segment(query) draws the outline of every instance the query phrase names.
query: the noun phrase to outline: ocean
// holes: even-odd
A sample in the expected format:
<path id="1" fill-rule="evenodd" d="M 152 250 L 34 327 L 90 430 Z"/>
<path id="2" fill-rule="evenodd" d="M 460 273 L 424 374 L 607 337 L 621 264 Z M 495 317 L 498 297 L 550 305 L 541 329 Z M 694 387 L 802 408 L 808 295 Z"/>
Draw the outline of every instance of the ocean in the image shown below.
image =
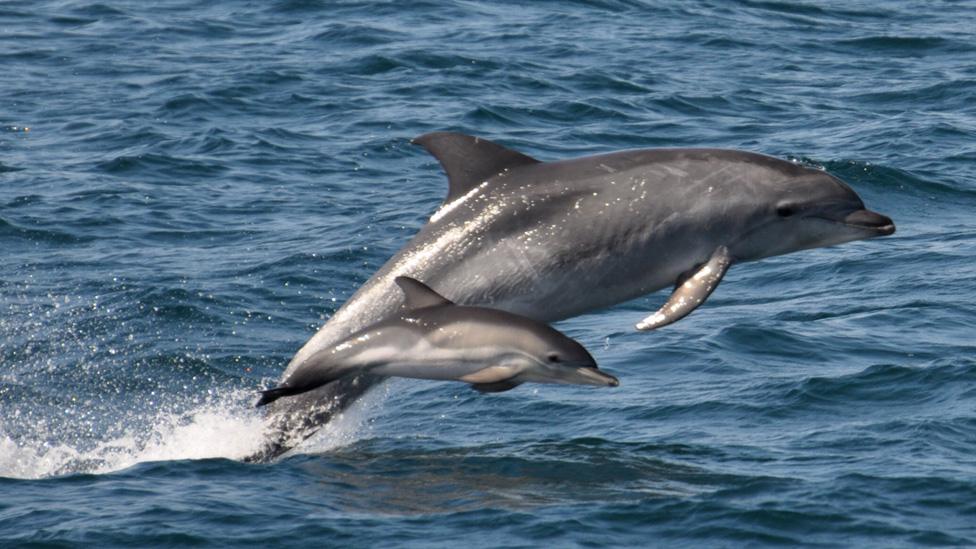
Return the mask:
<path id="1" fill-rule="evenodd" d="M 653 1 L 439 2 L 38 0 L 0 3 L 0 541 L 4 547 L 140 546 L 431 547 L 773 546 L 876 547 L 976 545 L 976 4 L 968 1 Z M 243 463 L 265 440 L 256 391 L 274 384 L 295 351 L 423 225 L 447 192 L 439 164 L 410 139 L 437 130 L 460 131 L 490 139 L 544 160 L 648 147 L 720 147 L 755 151 L 821 168 L 849 183 L 872 209 L 895 219 L 896 235 L 735 265 L 710 300 L 687 319 L 652 333 L 635 332 L 632 325 L 664 302 L 666 291 L 560 322 L 555 326 L 584 344 L 622 384 L 617 389 L 529 384 L 501 394 L 480 395 L 461 383 L 389 380 L 292 453 L 270 464 Z"/>

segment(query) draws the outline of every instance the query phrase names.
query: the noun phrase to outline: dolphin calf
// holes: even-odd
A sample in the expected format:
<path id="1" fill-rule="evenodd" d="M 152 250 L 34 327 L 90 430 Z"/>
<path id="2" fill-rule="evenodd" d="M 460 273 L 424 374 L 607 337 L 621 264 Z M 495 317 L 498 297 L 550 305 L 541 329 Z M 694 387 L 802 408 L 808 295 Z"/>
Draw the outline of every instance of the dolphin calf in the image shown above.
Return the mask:
<path id="1" fill-rule="evenodd" d="M 801 250 L 892 234 L 896 230 L 891 218 L 871 211 L 845 182 L 823 171 L 756 153 L 721 149 L 652 149 L 624 151 L 546 163 L 487 140 L 459 133 L 435 132 L 414 139 L 440 162 L 449 180 L 448 196 L 418 233 L 369 279 L 295 355 L 281 378 L 286 381 L 306 361 L 355 332 L 392 314 L 404 303 L 393 279 L 407 275 L 426 281 L 458 304 L 489 306 L 547 323 L 629 300 L 668 287 L 675 288 L 663 305 L 635 323 L 639 330 L 658 329 L 685 316 L 704 303 L 733 264 Z M 278 436 L 256 460 L 274 456 L 297 443 L 383 377 L 366 375 L 348 377 L 268 406 Z"/>
<path id="2" fill-rule="evenodd" d="M 510 313 L 488 308 L 456 305 L 416 279 L 400 276 L 394 280 L 404 293 L 405 306 L 398 314 L 356 332 L 330 348 L 320 350 L 305 361 L 278 387 L 265 391 L 257 405 L 262 406 L 280 398 L 303 393 L 348 375 L 367 373 L 392 377 L 461 381 L 469 383 L 479 392 L 503 392 L 527 382 L 612 386 L 620 385 L 616 378 L 599 370 L 593 358 L 581 344 L 543 323 Z"/>

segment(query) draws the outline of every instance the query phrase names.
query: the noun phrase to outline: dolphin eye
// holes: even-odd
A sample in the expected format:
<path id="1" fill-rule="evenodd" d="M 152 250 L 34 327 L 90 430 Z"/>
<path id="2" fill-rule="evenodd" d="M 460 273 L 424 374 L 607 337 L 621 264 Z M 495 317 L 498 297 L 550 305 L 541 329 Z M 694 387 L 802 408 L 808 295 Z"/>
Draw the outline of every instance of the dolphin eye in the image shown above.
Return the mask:
<path id="1" fill-rule="evenodd" d="M 785 218 L 794 215 L 795 211 L 793 207 L 789 205 L 779 205 L 776 210 L 777 216 Z"/>
<path id="2" fill-rule="evenodd" d="M 552 363 L 558 363 L 560 362 L 560 358 L 558 354 L 554 353 L 551 353 L 547 355 L 547 357 L 548 361 Z"/>

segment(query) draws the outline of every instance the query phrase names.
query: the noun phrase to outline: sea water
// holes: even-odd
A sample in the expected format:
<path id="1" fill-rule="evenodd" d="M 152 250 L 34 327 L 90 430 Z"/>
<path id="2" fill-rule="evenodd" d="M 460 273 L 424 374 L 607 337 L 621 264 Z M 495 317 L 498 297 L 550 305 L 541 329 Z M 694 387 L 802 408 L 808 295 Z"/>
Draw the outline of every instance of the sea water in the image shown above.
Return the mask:
<path id="1" fill-rule="evenodd" d="M 976 544 L 976 7 L 972 2 L 586 1 L 509 2 L 123 1 L 54 0 L 0 3 L 0 545 L 7 546 L 494 546 L 886 546 Z M 462 384 L 401 380 L 388 382 L 278 463 L 254 465 L 239 460 L 260 446 L 265 429 L 255 392 L 274 383 L 292 354 L 426 221 L 447 191 L 438 163 L 409 139 L 436 129 L 481 135 L 544 160 L 643 147 L 726 147 L 761 152 L 826 170 L 850 183 L 870 207 L 895 219 L 895 236 L 735 265 L 710 300 L 686 320 L 649 334 L 631 328 L 665 299 L 664 292 L 558 323 L 558 328 L 581 341 L 622 385 L 615 389 L 535 385 L 483 396 Z"/>

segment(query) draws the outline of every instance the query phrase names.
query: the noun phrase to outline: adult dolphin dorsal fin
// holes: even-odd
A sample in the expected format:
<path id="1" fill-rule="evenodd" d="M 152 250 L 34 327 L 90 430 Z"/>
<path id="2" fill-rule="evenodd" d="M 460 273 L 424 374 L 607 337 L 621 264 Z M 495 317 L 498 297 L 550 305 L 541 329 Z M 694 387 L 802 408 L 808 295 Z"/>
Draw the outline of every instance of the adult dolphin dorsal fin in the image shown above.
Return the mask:
<path id="1" fill-rule="evenodd" d="M 712 254 L 710 259 L 689 275 L 679 280 L 674 291 L 667 301 L 658 311 L 644 319 L 635 326 L 637 330 L 645 331 L 659 328 L 679 320 L 690 313 L 705 301 L 718 285 L 732 263 L 732 257 L 727 247 L 719 246 Z"/>
<path id="2" fill-rule="evenodd" d="M 536 159 L 482 138 L 454 132 L 433 132 L 415 138 L 412 143 L 421 145 L 439 161 L 448 177 L 450 189 L 444 203 L 451 202 L 467 193 L 488 179 L 505 171 L 522 166 L 539 163 Z"/>
<path id="3" fill-rule="evenodd" d="M 400 276 L 395 278 L 396 284 L 400 287 L 404 294 L 405 298 L 405 304 L 407 309 L 417 309 L 421 308 L 453 304 L 454 303 L 442 296 L 425 284 L 413 278 L 405 276 Z"/>

